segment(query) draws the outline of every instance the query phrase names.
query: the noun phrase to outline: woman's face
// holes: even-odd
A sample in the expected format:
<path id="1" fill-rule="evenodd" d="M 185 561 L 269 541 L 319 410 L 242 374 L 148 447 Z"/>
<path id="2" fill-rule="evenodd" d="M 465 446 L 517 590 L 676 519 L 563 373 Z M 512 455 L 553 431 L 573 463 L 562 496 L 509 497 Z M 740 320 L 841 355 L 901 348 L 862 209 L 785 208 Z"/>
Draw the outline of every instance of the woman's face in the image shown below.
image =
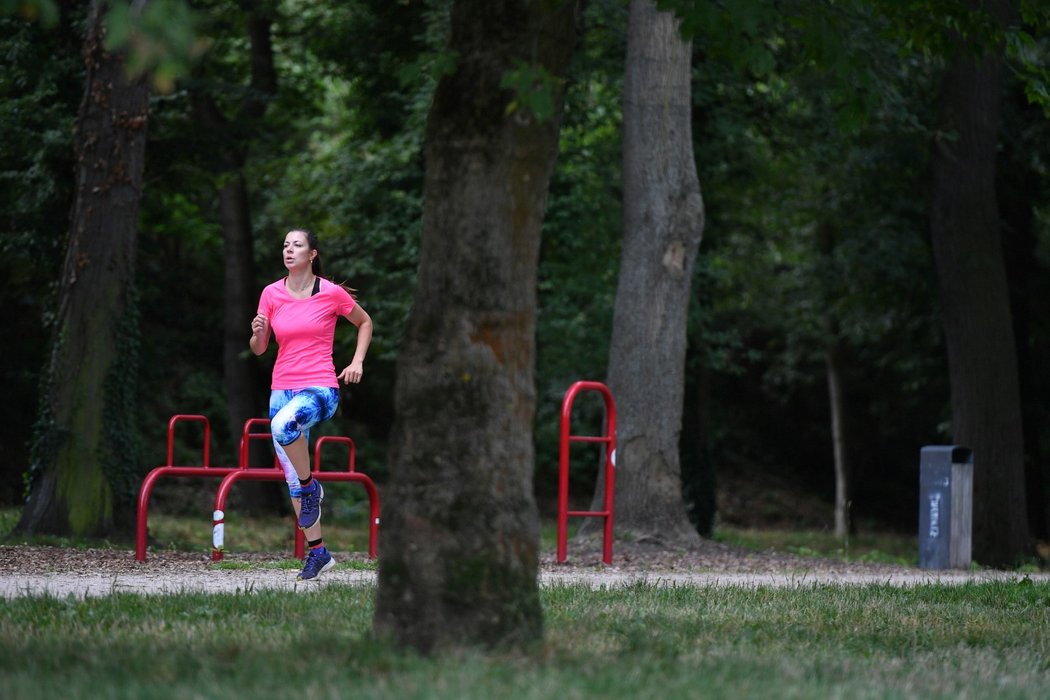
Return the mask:
<path id="1" fill-rule="evenodd" d="M 311 266 L 311 252 L 306 234 L 299 231 L 291 231 L 286 236 L 283 248 L 283 256 L 286 267 L 289 271 Z"/>

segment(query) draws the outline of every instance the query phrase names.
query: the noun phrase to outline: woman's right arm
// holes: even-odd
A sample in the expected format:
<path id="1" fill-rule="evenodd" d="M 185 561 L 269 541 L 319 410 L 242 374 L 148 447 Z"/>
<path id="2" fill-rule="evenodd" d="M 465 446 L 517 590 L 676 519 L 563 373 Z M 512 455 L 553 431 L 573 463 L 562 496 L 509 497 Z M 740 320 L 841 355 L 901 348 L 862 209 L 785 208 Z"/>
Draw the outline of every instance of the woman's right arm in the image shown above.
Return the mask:
<path id="1" fill-rule="evenodd" d="M 267 350 L 270 337 L 270 326 L 268 318 L 263 314 L 259 313 L 254 318 L 251 325 L 252 329 L 252 335 L 249 342 L 250 348 L 255 355 L 261 355 Z"/>

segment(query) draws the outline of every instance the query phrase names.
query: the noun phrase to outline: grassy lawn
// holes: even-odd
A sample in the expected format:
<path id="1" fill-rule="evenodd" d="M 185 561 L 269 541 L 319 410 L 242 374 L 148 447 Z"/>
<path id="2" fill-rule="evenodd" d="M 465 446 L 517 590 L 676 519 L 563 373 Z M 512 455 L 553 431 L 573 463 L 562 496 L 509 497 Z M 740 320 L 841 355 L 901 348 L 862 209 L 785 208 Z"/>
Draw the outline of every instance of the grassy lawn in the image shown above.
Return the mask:
<path id="1" fill-rule="evenodd" d="M 810 586 L 784 589 L 737 589 L 659 588 L 649 585 L 594 591 L 574 586 L 543 589 L 546 627 L 544 644 L 528 655 L 470 653 L 427 659 L 388 648 L 369 638 L 374 588 L 332 586 L 302 595 L 267 591 L 235 595 L 113 596 L 91 600 L 36 598 L 0 602 L 0 698 L 217 698 L 221 697 L 486 698 L 607 698 L 764 697 L 791 698 L 977 697 L 1050 698 L 1050 583 L 1021 582 L 911 588 Z"/>
<path id="2" fill-rule="evenodd" d="M 762 530 L 720 527 L 713 536 L 716 541 L 753 550 L 784 552 L 804 556 L 815 556 L 850 562 L 867 562 L 918 566 L 918 535 L 905 535 L 893 533 L 864 533 L 843 539 L 830 532 L 806 530 Z"/>
<path id="3" fill-rule="evenodd" d="M 267 591 L 220 595 L 141 596 L 122 594 L 94 599 L 40 597 L 0 601 L 0 698 L 216 698 L 220 697 L 489 698 L 621 698 L 750 697 L 805 698 L 1050 697 L 1050 584 L 1022 578 L 1019 582 L 900 588 L 877 585 L 848 588 L 822 585 L 747 589 L 660 588 L 648 584 L 598 591 L 568 585 L 542 589 L 546 634 L 541 646 L 526 655 L 466 653 L 428 659 L 386 647 L 369 637 L 375 588 L 334 586 L 297 594 Z M 845 543 L 825 533 L 722 529 L 715 539 L 748 548 L 836 558 L 914 564 L 915 537 L 887 535 L 856 537 Z M 292 550 L 291 518 L 252 518 L 227 514 L 227 542 L 231 552 Z M 153 548 L 210 549 L 210 520 L 157 513 L 150 520 Z M 332 509 L 325 538 L 345 551 L 367 549 L 366 519 L 355 511 Z M 543 526 L 541 547 L 554 549 L 554 525 Z M 128 546 L 108 543 L 53 541 L 68 546 Z M 13 524 L 18 512 L 0 511 L 0 526 Z"/>

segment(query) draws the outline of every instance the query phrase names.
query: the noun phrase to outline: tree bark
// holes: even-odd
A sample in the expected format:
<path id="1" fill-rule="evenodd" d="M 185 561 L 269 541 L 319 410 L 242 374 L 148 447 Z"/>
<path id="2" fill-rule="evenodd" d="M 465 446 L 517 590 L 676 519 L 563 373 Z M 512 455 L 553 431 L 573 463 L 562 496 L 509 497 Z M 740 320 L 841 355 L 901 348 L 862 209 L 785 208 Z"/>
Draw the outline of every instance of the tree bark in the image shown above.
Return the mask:
<path id="1" fill-rule="evenodd" d="M 1005 120 L 1002 128 L 1001 165 L 997 174 L 1000 211 L 1003 219 L 1004 253 L 1017 352 L 1023 435 L 1025 451 L 1026 492 L 1030 535 L 1036 540 L 1050 540 L 1050 512 L 1047 487 L 1050 482 L 1050 467 L 1043 455 L 1044 440 L 1039 436 L 1043 395 L 1039 381 L 1038 358 L 1045 355 L 1045 349 L 1040 347 L 1041 334 L 1033 332 L 1041 307 L 1036 286 L 1039 274 L 1037 225 L 1035 215 L 1043 185 L 1033 152 L 1047 152 L 1039 144 L 1050 132 L 1046 126 L 1033 132 L 1029 124 L 1046 123 L 1038 106 L 1029 103 L 1020 85 L 1009 88 L 1007 104 L 1012 103 L 1013 121 Z"/>
<path id="2" fill-rule="evenodd" d="M 623 105 L 624 236 L 611 339 L 608 382 L 618 409 L 615 524 L 620 531 L 663 541 L 687 544 L 698 541 L 698 534 L 688 519 L 683 501 L 679 443 L 681 429 L 688 306 L 695 259 L 703 231 L 703 205 L 694 161 L 691 128 L 690 43 L 682 40 L 673 13 L 659 12 L 652 0 L 631 0 Z M 605 484 L 600 478 L 594 504 L 598 508 Z"/>
<path id="3" fill-rule="evenodd" d="M 520 61 L 542 66 L 551 77 L 564 78 L 575 39 L 576 3 L 520 0 L 463 0 L 453 5 L 449 48 L 459 54 L 457 69 L 440 80 L 429 114 L 425 138 L 426 175 L 423 226 L 417 290 L 398 366 L 395 400 L 396 418 L 390 445 L 390 485 L 384 496 L 384 533 L 374 625 L 377 633 L 422 651 L 468 646 L 513 648 L 528 645 L 542 638 L 542 616 L 538 593 L 538 517 L 532 489 L 536 286 L 540 229 L 556 152 L 563 91 L 558 83 L 555 117 L 540 122 L 525 113 L 506 113 L 513 95 L 500 87 L 501 78 Z"/>
<path id="4" fill-rule="evenodd" d="M 76 188 L 49 357 L 44 375 L 32 455 L 30 493 L 16 531 L 92 537 L 109 533 L 114 525 L 114 503 L 132 501 L 129 484 L 135 468 L 134 439 L 134 393 L 138 340 L 133 288 L 139 204 L 141 193 L 150 92 L 146 80 L 127 82 L 122 55 L 104 51 L 102 18 L 107 3 L 92 2 L 84 44 L 86 81 L 75 130 Z"/>
<path id="5" fill-rule="evenodd" d="M 944 78 L 940 100 L 940 136 L 934 143 L 932 156 L 931 235 L 939 285 L 951 388 L 953 440 L 974 450 L 973 521 L 973 559 L 984 565 L 1012 565 L 1030 552 L 1025 499 L 1023 439 L 1017 364 L 995 186 L 996 163 L 1003 65 L 1000 51 L 978 55 L 968 46 L 960 44 Z M 988 5 L 1002 22 L 1010 12 L 1010 4 L 1001 0 Z"/>
<path id="6" fill-rule="evenodd" d="M 223 375 L 228 411 L 228 427 L 233 445 L 237 445 L 245 420 L 254 417 L 265 417 L 266 406 L 263 399 L 265 384 L 255 356 L 250 353 L 246 354 L 245 319 L 250 320 L 254 315 L 259 296 L 255 278 L 253 247 L 253 236 L 247 187 L 241 169 L 243 161 L 234 167 L 219 192 L 220 210 L 223 234 L 224 268 L 224 287 Z M 258 461 L 262 454 L 261 449 L 252 449 L 253 466 L 264 466 L 265 462 Z M 268 455 L 269 448 L 256 440 L 253 447 L 265 447 Z"/>
<path id="7" fill-rule="evenodd" d="M 831 311 L 834 300 L 839 293 L 835 280 L 838 275 L 825 273 L 820 279 L 821 295 L 826 310 L 821 319 L 825 337 L 824 357 L 829 396 L 830 427 L 835 485 L 834 508 L 834 534 L 840 538 L 844 538 L 851 532 L 850 509 L 851 470 L 847 424 L 848 403 L 843 370 L 843 343 L 840 339 L 839 324 Z M 818 251 L 828 271 L 835 270 L 834 256 L 837 240 L 834 227 L 825 220 L 818 225 L 816 239 Z"/>

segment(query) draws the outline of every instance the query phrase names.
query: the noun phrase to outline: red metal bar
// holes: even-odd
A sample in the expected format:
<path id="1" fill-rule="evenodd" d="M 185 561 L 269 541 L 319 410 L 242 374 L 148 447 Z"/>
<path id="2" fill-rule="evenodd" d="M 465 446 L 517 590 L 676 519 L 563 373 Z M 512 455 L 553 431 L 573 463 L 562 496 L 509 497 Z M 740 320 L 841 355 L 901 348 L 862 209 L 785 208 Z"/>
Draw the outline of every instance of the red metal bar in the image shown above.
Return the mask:
<path id="1" fill-rule="evenodd" d="M 268 441 L 272 441 L 272 433 L 268 431 L 263 433 L 255 433 L 251 432 L 252 427 L 263 426 L 269 428 L 270 424 L 270 418 L 250 418 L 246 420 L 242 430 L 242 436 L 239 444 L 238 461 L 238 467 L 242 469 L 251 468 L 249 461 L 249 445 L 252 440 L 259 440 L 264 439 Z M 273 466 L 280 469 L 280 467 L 275 454 Z"/>
<path id="2" fill-rule="evenodd" d="M 578 381 L 569 388 L 563 400 L 560 429 L 558 518 L 557 523 L 557 562 L 564 563 L 567 555 L 567 517 L 600 517 L 604 519 L 603 545 L 603 560 L 605 564 L 612 564 L 613 520 L 616 439 L 615 434 L 616 416 L 614 400 L 608 387 L 600 382 Z M 569 468 L 569 446 L 571 442 L 606 443 L 603 511 L 568 511 Z M 578 436 L 570 434 L 572 404 L 580 391 L 598 391 L 605 401 L 606 415 L 606 429 L 604 436 Z"/>
<path id="3" fill-rule="evenodd" d="M 356 448 L 351 438 L 338 436 L 321 436 L 315 445 L 314 462 L 312 469 L 313 476 L 320 481 L 341 481 L 362 483 L 368 496 L 370 505 L 369 542 L 369 557 L 374 559 L 377 554 L 377 542 L 380 517 L 380 504 L 378 491 L 370 476 L 355 472 Z M 224 556 L 224 527 L 225 505 L 230 491 L 236 482 L 242 480 L 273 481 L 283 481 L 285 477 L 282 470 L 247 468 L 232 471 L 223 478 L 216 495 L 213 517 L 213 540 L 212 561 L 222 561 Z M 321 446 L 329 443 L 340 443 L 348 445 L 348 455 L 347 472 L 321 471 Z M 302 532 L 296 526 L 295 549 L 295 556 L 301 560 L 304 556 L 304 541 Z"/>
<path id="4" fill-rule="evenodd" d="M 206 416 L 196 414 L 175 414 L 169 421 L 167 435 L 167 464 L 155 468 L 147 474 L 140 487 L 136 526 L 136 560 L 145 563 L 148 534 L 148 506 L 155 483 L 161 476 L 218 478 L 233 470 L 231 468 L 210 467 L 210 424 Z M 200 466 L 174 466 L 174 427 L 180 422 L 198 422 L 204 424 L 204 439 L 202 461 Z"/>
<path id="5" fill-rule="evenodd" d="M 314 473 L 321 471 L 321 449 L 322 445 L 331 443 L 336 444 L 346 444 L 348 447 L 348 455 L 347 472 L 355 472 L 356 458 L 356 446 L 354 442 L 351 438 L 342 436 L 321 436 L 316 440 L 314 453 L 314 457 L 312 471 Z"/>
<path id="6" fill-rule="evenodd" d="M 210 422 L 206 416 L 198 414 L 176 414 L 171 417 L 168 424 L 167 441 L 167 459 L 166 466 L 173 466 L 174 446 L 174 431 L 175 425 L 179 422 L 203 422 L 204 428 L 203 461 L 200 465 L 206 467 L 210 466 Z"/>

